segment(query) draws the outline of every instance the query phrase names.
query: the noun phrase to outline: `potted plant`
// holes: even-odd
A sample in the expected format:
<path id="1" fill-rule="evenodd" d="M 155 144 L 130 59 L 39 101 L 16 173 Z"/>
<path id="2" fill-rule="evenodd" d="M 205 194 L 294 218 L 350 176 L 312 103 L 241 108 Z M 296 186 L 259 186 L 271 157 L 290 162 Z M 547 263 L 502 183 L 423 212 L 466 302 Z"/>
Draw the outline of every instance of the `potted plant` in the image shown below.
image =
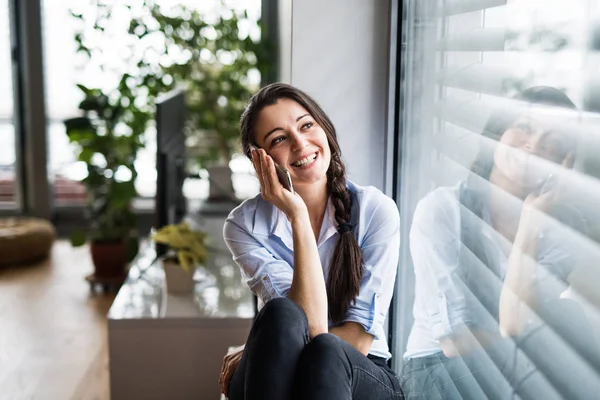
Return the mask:
<path id="1" fill-rule="evenodd" d="M 75 37 L 79 51 L 91 57 L 102 57 L 102 52 L 94 46 L 92 31 L 97 35 L 104 35 L 116 26 L 120 29 L 127 29 L 122 41 L 131 45 L 131 59 L 129 63 L 130 84 L 143 91 L 144 96 L 129 100 L 144 103 L 152 109 L 156 97 L 181 85 L 186 86 L 188 153 L 193 171 L 197 174 L 204 168 L 208 171 L 211 181 L 209 199 L 214 200 L 235 198 L 231 177 L 229 162 L 234 154 L 239 152 L 239 118 L 249 98 L 258 90 L 261 77 L 272 72 L 274 47 L 266 38 L 262 23 L 251 18 L 247 12 L 237 10 L 221 1 L 208 16 L 182 4 L 163 6 L 157 5 L 155 0 L 117 4 L 100 0 L 94 13 L 86 15 L 72 12 L 73 17 L 82 21 L 82 28 Z M 127 15 L 130 21 L 128 26 L 122 26 L 115 15 Z M 251 37 L 249 27 L 262 30 L 262 38 Z M 162 56 L 158 63 L 157 54 Z"/>
<path id="2" fill-rule="evenodd" d="M 193 279 L 193 274 L 198 266 L 206 263 L 208 256 L 207 246 L 205 245 L 206 233 L 199 231 L 191 230 L 188 224 L 184 222 L 179 224 L 168 225 L 161 228 L 152 235 L 152 240 L 160 244 L 166 245 L 168 251 L 162 259 L 162 263 L 165 274 L 166 283 L 168 292 L 174 294 L 183 294 L 190 293 L 193 289 L 194 284 Z"/>
<path id="3" fill-rule="evenodd" d="M 74 246 L 83 245 L 89 238 L 92 259 L 95 267 L 94 278 L 98 281 L 114 279 L 124 279 L 126 263 L 132 259 L 137 251 L 137 242 L 136 237 L 137 219 L 132 209 L 132 201 L 137 195 L 134 184 L 137 174 L 134 165 L 137 152 L 142 146 L 141 138 L 150 116 L 136 109 L 132 110 L 123 105 L 121 93 L 118 89 L 108 95 L 99 89 L 91 89 L 82 85 L 78 85 L 84 94 L 84 99 L 79 106 L 84 115 L 64 121 L 69 142 L 75 145 L 78 161 L 85 163 L 88 175 L 82 181 L 86 188 L 88 200 L 88 214 L 91 224 L 90 232 L 76 232 L 71 235 L 71 241 Z"/>

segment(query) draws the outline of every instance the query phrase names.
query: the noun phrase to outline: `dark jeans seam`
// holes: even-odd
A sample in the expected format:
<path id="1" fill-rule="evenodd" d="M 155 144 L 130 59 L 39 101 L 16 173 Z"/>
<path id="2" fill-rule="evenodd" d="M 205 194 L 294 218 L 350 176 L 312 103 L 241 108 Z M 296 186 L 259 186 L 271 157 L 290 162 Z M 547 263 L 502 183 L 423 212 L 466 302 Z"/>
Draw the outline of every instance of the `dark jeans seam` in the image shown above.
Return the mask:
<path id="1" fill-rule="evenodd" d="M 403 391 L 396 391 L 395 389 L 391 388 L 384 382 L 374 375 L 369 371 L 362 368 L 358 366 L 353 366 L 354 371 L 355 370 L 359 370 L 365 373 L 370 376 L 389 392 L 395 395 L 403 395 Z"/>

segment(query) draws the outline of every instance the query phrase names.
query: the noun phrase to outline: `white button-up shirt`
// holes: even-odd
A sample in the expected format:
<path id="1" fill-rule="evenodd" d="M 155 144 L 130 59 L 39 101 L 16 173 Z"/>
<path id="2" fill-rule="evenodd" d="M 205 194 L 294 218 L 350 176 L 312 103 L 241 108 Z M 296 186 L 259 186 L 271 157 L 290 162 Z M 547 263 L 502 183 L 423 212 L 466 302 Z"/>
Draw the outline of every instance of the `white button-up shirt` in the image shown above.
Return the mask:
<path id="1" fill-rule="evenodd" d="M 384 329 L 384 324 L 393 292 L 399 257 L 399 212 L 395 202 L 374 187 L 361 187 L 347 180 L 347 185 L 352 195 L 351 223 L 354 234 L 363 253 L 364 263 L 361 287 L 355 303 L 351 303 L 345 318 L 342 322 L 352 321 L 361 324 L 367 332 L 375 337 L 369 354 L 387 359 L 391 357 Z M 294 259 L 293 254 L 293 241 L 291 225 L 282 211 L 258 195 L 245 201 L 231 212 L 224 225 L 224 237 L 235 261 L 242 270 L 250 289 L 259 297 L 259 307 L 271 299 L 286 296 L 292 284 Z M 333 205 L 329 199 L 317 244 L 325 279 L 328 277 L 331 260 L 339 238 Z M 334 325 L 329 320 L 329 327 Z"/>

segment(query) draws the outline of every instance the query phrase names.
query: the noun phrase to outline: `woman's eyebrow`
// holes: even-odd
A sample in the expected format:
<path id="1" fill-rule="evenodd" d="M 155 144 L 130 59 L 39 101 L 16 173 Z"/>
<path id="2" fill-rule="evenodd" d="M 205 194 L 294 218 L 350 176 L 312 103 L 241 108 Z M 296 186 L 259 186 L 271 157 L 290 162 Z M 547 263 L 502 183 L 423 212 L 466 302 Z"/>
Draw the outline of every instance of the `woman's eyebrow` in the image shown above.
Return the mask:
<path id="1" fill-rule="evenodd" d="M 280 127 L 276 127 L 272 129 L 264 136 L 263 140 L 266 140 L 268 136 L 275 132 L 279 130 L 283 130 L 284 129 Z M 307 116 L 309 116 L 311 115 L 307 113 L 296 118 L 296 122 L 298 122 L 303 118 Z"/>

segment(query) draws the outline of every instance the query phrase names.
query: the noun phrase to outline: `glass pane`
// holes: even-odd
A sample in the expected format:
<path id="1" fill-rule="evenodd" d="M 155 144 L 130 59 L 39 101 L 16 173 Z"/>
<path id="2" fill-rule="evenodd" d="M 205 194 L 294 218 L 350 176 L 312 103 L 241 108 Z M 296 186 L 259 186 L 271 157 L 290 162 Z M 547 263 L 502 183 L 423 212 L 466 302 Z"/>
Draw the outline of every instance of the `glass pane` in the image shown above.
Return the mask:
<path id="1" fill-rule="evenodd" d="M 48 171 L 52 185 L 54 206 L 85 204 L 85 188 L 77 181 L 86 175 L 85 166 L 78 165 L 75 155 L 75 148 L 69 144 L 62 121 L 79 115 L 78 106 L 83 97 L 75 84 L 82 83 L 85 70 L 80 67 L 81 59 L 76 53 L 76 45 L 74 38 L 77 22 L 68 12 L 76 7 L 90 7 L 90 2 L 82 2 L 74 0 L 63 0 L 59 2 L 48 0 L 43 0 L 41 5 L 42 9 L 42 25 L 43 35 L 46 96 L 46 108 L 48 123 Z"/>
<path id="2" fill-rule="evenodd" d="M 121 73 L 128 70 L 131 61 L 122 55 L 136 52 L 135 44 L 127 34 L 130 13 L 124 4 L 140 4 L 133 2 L 102 1 L 113 8 L 113 19 L 103 35 L 96 35 L 95 40 L 103 49 L 104 62 L 109 68 L 100 70 L 100 61 L 96 58 L 91 62 L 76 51 L 75 33 L 83 24 L 71 15 L 69 11 L 94 17 L 96 8 L 95 2 L 83 2 L 79 0 L 42 0 L 44 43 L 44 57 L 49 148 L 49 173 L 53 182 L 55 205 L 85 204 L 85 190 L 77 180 L 86 175 L 85 166 L 77 163 L 74 153 L 75 148 L 69 144 L 62 121 L 79 115 L 78 106 L 83 97 L 76 84 L 80 83 L 90 87 L 99 87 L 106 90 L 116 86 Z M 155 129 L 152 125 L 145 136 L 146 147 L 139 152 L 135 164 L 138 175 L 135 186 L 140 197 L 152 198 L 156 191 L 156 146 Z M 234 170 L 234 184 L 241 185 L 240 194 L 257 193 L 257 181 L 247 179 L 250 162 L 242 160 L 231 163 Z M 185 195 L 192 199 L 205 199 L 208 195 L 207 181 L 189 179 L 184 186 Z M 255 0 L 251 2 L 225 2 L 236 9 L 248 11 L 249 17 L 259 20 L 261 1 Z M 191 0 L 179 3 L 208 15 L 221 3 L 217 0 L 199 2 Z M 241 30 L 250 30 L 253 37 L 260 36 L 260 30 L 255 26 L 242 26 Z M 156 1 L 167 11 L 171 3 L 167 1 Z M 163 48 L 157 48 L 157 54 L 161 53 Z M 136 204 L 149 204 L 147 201 Z M 160 62 L 165 62 L 164 55 Z M 118 71 L 112 75 L 111 70 Z"/>
<path id="3" fill-rule="evenodd" d="M 402 371 L 405 394 L 435 393 L 443 398 L 477 399 L 482 398 L 595 398 L 600 388 L 600 295 L 600 267 L 597 261 L 600 254 L 600 174 L 600 84 L 597 73 L 600 63 L 600 33 L 598 1 L 509 1 L 505 4 L 464 14 L 443 13 L 444 1 L 435 9 L 430 2 L 408 1 L 404 93 L 409 108 L 404 110 L 401 197 L 403 223 L 399 298 L 395 366 Z"/>
<path id="4" fill-rule="evenodd" d="M 0 209 L 5 208 L 14 208 L 17 206 L 16 199 L 16 186 L 15 163 L 16 148 L 15 145 L 15 132 L 13 124 L 13 99 L 11 51 L 8 0 L 0 0 L 0 70 L 4 71 L 0 76 Z"/>

